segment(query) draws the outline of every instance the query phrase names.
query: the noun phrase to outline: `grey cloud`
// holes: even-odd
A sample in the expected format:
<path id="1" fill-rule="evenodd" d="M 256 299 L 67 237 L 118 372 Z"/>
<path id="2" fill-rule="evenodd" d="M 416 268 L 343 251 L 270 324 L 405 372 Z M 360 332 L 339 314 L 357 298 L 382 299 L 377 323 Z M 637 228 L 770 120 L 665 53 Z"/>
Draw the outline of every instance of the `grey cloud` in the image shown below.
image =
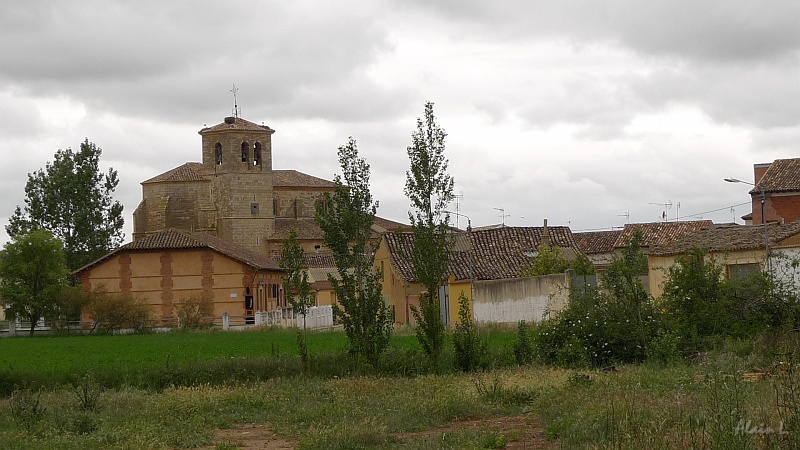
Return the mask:
<path id="1" fill-rule="evenodd" d="M 778 0 L 761 2 L 720 0 L 712 1 L 677 0 L 670 1 L 652 0 L 630 0 L 598 1 L 592 0 L 487 2 L 479 0 L 418 2 L 418 7 L 438 15 L 461 20 L 466 25 L 461 29 L 465 34 L 478 35 L 488 40 L 526 37 L 567 37 L 587 41 L 615 41 L 642 54 L 659 55 L 679 55 L 683 57 L 722 60 L 765 60 L 781 56 L 800 47 L 800 29 L 796 25 L 800 17 L 800 4 L 792 0 Z"/>

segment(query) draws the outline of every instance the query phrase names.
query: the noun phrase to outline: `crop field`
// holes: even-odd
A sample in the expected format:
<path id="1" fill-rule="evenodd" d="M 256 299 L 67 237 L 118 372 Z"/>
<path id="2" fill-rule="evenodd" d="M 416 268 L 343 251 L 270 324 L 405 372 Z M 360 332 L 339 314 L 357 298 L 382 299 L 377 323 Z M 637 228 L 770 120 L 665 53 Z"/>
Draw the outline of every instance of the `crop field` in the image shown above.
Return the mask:
<path id="1" fill-rule="evenodd" d="M 462 373 L 448 367 L 434 375 L 427 367 L 412 333 L 397 334 L 381 368 L 371 370 L 348 363 L 345 336 L 339 332 L 310 333 L 312 364 L 305 372 L 299 363 L 293 331 L 266 330 L 250 332 L 175 333 L 125 336 L 22 338 L 0 340 L 0 382 L 10 385 L 0 399 L 0 448 L 27 449 L 154 449 L 195 448 L 215 450 L 250 449 L 464 449 L 477 448 L 764 449 L 795 448 L 800 398 L 790 394 L 800 390 L 800 377 L 791 361 L 767 367 L 767 354 L 779 350 L 773 342 L 732 342 L 693 361 L 664 366 L 649 364 L 619 366 L 600 370 L 557 368 L 532 364 L 517 367 L 509 353 L 514 333 L 495 330 L 488 332 L 494 366 L 475 373 Z"/>

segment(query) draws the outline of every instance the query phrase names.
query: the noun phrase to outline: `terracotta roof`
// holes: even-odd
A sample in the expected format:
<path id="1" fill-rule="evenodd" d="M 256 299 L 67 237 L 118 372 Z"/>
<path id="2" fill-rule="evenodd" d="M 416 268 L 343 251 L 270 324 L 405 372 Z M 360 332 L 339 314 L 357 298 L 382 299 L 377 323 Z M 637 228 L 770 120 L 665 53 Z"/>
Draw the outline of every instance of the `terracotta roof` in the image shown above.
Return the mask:
<path id="1" fill-rule="evenodd" d="M 203 163 L 188 162 L 184 164 L 168 171 L 142 182 L 141 184 L 164 182 L 181 182 L 202 181 L 207 180 L 202 174 Z"/>
<path id="2" fill-rule="evenodd" d="M 313 218 L 276 218 L 274 231 L 270 238 L 274 240 L 277 239 L 283 240 L 288 238 L 291 229 L 295 229 L 298 239 L 305 240 L 323 240 L 323 233 L 320 227 L 318 226 Z"/>
<path id="3" fill-rule="evenodd" d="M 487 280 L 517 277 L 521 267 L 530 262 L 533 252 L 538 251 L 544 227 L 510 227 L 506 226 L 501 228 L 473 230 L 471 239 L 475 247 L 474 255 L 469 249 L 469 245 L 457 245 L 451 256 L 449 271 L 458 280 L 470 279 L 472 274 L 476 280 Z M 409 255 L 413 246 L 413 233 L 387 233 L 383 235 L 388 246 L 393 267 L 403 280 L 414 281 Z M 574 255 L 580 252 L 569 227 L 548 227 L 551 245 L 559 247 L 568 254 Z M 469 241 L 469 233 L 465 232 L 455 236 L 461 240 L 465 235 Z"/>
<path id="4" fill-rule="evenodd" d="M 690 232 L 706 228 L 712 228 L 714 225 L 711 220 L 704 220 L 700 221 L 668 222 L 656 222 L 636 224 L 626 224 L 615 242 L 615 247 L 619 248 L 626 247 L 633 236 L 635 230 L 640 229 L 643 235 L 641 247 L 651 247 L 659 245 L 665 245 L 675 241 L 682 236 Z"/>
<path id="5" fill-rule="evenodd" d="M 791 159 L 778 159 L 771 163 L 769 167 L 756 185 L 750 192 L 750 194 L 761 194 L 762 191 L 769 193 L 789 192 L 800 191 L 800 158 L 793 158 Z"/>
<path id="6" fill-rule="evenodd" d="M 333 188 L 335 184 L 331 181 L 316 177 L 294 170 L 273 170 L 273 186 L 278 187 L 310 187 Z"/>
<path id="7" fill-rule="evenodd" d="M 209 127 L 204 128 L 199 131 L 198 134 L 202 135 L 215 132 L 234 131 L 249 131 L 273 133 L 275 131 L 265 125 L 258 125 L 238 117 L 227 117 L 222 123 Z"/>
<path id="8" fill-rule="evenodd" d="M 173 229 L 168 229 L 131 242 L 122 246 L 103 257 L 75 271 L 76 274 L 105 260 L 120 252 L 129 251 L 154 251 L 208 248 L 249 265 L 257 269 L 281 270 L 278 263 L 278 258 L 262 255 L 228 241 L 203 233 L 194 233 Z"/>
<path id="9" fill-rule="evenodd" d="M 573 233 L 573 237 L 579 249 L 585 254 L 590 255 L 588 254 L 610 253 L 614 251 L 616 242 L 623 230 L 614 230 L 612 231 L 607 231 L 585 232 Z"/>
<path id="10" fill-rule="evenodd" d="M 763 248 L 765 243 L 764 230 L 764 225 L 732 225 L 698 230 L 687 234 L 678 240 L 670 244 L 657 247 L 651 250 L 650 254 L 663 256 L 685 254 L 696 248 L 702 249 L 714 253 L 749 250 Z M 767 230 L 770 246 L 775 245 L 785 239 L 800 233 L 800 220 L 787 225 L 777 224 L 769 224 Z"/>
<path id="11" fill-rule="evenodd" d="M 374 225 L 380 228 L 380 231 L 406 231 L 411 230 L 411 226 L 407 224 L 402 223 L 376 216 L 373 222 Z"/>
<path id="12" fill-rule="evenodd" d="M 305 256 L 306 268 L 334 268 L 336 267 L 334 259 L 332 253 L 306 253 Z"/>

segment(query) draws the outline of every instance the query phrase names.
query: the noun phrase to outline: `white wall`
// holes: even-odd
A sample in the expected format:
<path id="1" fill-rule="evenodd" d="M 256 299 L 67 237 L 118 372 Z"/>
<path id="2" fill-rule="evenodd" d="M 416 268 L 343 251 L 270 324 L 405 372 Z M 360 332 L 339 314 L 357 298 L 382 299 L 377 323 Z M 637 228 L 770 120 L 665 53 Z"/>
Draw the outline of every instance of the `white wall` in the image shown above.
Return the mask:
<path id="1" fill-rule="evenodd" d="M 556 274 L 537 277 L 520 278 L 486 281 L 475 281 L 474 286 L 474 318 L 477 323 L 516 323 L 522 320 L 529 322 L 541 322 L 548 311 L 560 311 L 566 305 L 569 295 L 569 280 L 566 274 Z"/>

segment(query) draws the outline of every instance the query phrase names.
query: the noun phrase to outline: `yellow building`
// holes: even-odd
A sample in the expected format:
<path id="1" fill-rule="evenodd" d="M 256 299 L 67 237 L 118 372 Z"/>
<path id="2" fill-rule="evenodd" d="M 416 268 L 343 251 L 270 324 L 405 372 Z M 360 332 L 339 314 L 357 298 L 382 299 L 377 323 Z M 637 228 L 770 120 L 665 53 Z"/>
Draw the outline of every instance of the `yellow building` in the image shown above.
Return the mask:
<path id="1" fill-rule="evenodd" d="M 75 272 L 85 290 L 101 288 L 110 293 L 129 293 L 145 300 L 152 308 L 153 317 L 160 318 L 165 325 L 171 324 L 175 318 L 175 308 L 185 299 L 196 296 L 213 298 L 214 316 L 219 317 L 226 313 L 234 317 L 249 315 L 254 311 L 266 311 L 285 306 L 281 278 L 283 274 L 275 257 L 259 254 L 233 243 L 202 233 L 192 233 L 170 229 L 147 236 L 125 245 Z M 85 310 L 82 319 L 91 319 Z"/>
<path id="2" fill-rule="evenodd" d="M 537 321 L 541 319 L 540 309 L 550 304 L 550 292 L 538 292 L 531 294 L 527 286 L 522 293 L 518 288 L 506 289 L 506 292 L 516 291 L 510 299 L 497 298 L 475 298 L 476 286 L 481 288 L 481 292 L 488 292 L 488 285 L 493 285 L 492 291 L 497 293 L 498 283 L 510 286 L 519 280 L 520 269 L 529 263 L 537 253 L 540 244 L 544 243 L 559 248 L 564 255 L 571 258 L 580 253 L 568 227 L 545 227 L 492 227 L 456 233 L 454 246 L 450 259 L 447 284 L 440 288 L 440 304 L 443 323 L 452 325 L 458 322 L 459 297 L 462 291 L 473 307 L 478 301 L 482 307 L 499 309 L 507 308 L 515 319 L 508 321 L 529 320 L 533 303 L 537 303 Z M 410 306 L 418 306 L 419 298 L 424 288 L 414 279 L 410 258 L 413 242 L 413 235 L 409 233 L 385 233 L 375 256 L 375 268 L 381 272 L 382 291 L 387 303 L 394 309 L 396 324 L 414 324 Z M 559 298 L 559 303 L 563 308 L 563 301 Z M 538 297 L 535 302 L 531 296 Z"/>
<path id="3" fill-rule="evenodd" d="M 669 268 L 675 264 L 678 257 L 689 254 L 694 249 L 701 249 L 707 252 L 706 258 L 723 267 L 723 275 L 730 280 L 751 273 L 766 270 L 767 246 L 769 247 L 770 259 L 773 271 L 783 263 L 780 254 L 795 258 L 800 250 L 800 221 L 786 225 L 780 224 L 769 224 L 765 229 L 764 225 L 722 225 L 689 233 L 672 243 L 651 249 L 648 257 L 650 293 L 657 299 L 661 297 L 667 277 Z M 779 277 L 784 274 L 776 273 Z"/>

